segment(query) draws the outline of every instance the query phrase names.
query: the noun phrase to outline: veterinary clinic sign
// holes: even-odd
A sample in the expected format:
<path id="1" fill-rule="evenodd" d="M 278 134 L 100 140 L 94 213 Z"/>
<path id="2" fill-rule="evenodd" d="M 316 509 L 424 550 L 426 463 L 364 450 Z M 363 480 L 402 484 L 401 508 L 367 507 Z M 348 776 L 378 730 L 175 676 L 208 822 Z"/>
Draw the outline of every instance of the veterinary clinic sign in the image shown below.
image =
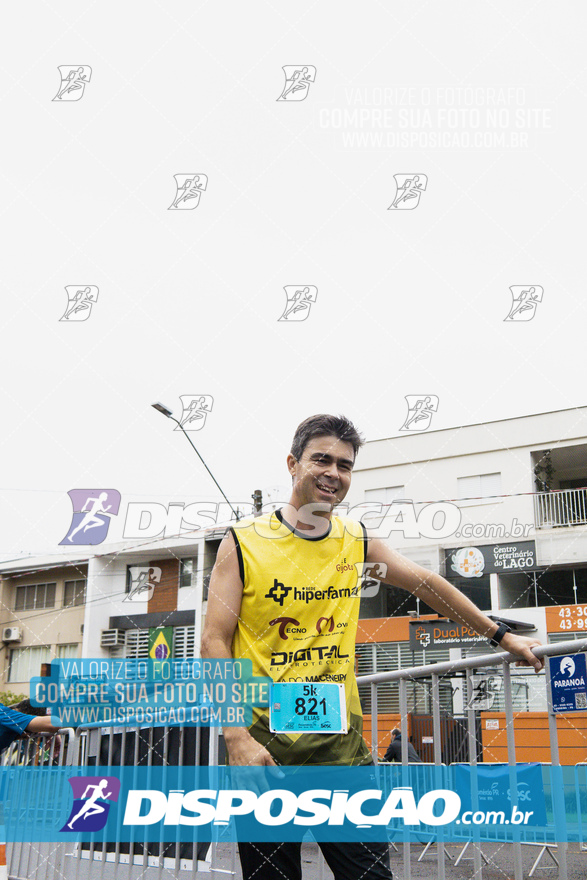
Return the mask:
<path id="1" fill-rule="evenodd" d="M 456 576 L 468 578 L 477 578 L 487 574 L 498 573 L 532 571 L 538 568 L 536 561 L 536 548 L 534 540 L 511 543 L 486 545 L 478 547 L 472 546 L 445 550 L 446 575 L 448 578 Z"/>

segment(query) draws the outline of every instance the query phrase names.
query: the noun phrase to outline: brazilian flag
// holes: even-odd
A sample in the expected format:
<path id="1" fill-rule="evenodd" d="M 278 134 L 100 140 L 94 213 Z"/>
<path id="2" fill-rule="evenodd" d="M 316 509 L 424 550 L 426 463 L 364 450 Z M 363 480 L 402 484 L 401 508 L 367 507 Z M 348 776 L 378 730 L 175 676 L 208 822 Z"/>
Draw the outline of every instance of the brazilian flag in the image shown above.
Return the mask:
<path id="1" fill-rule="evenodd" d="M 173 640 L 173 627 L 155 627 L 149 629 L 149 657 L 154 660 L 170 660 L 172 656 Z"/>

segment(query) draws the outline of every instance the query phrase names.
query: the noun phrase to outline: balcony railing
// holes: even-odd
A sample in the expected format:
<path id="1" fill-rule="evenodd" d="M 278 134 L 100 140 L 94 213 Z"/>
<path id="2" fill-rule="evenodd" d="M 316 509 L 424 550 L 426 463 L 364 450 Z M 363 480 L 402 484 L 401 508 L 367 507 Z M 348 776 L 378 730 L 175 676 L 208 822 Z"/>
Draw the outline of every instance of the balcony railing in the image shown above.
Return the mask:
<path id="1" fill-rule="evenodd" d="M 577 489 L 555 490 L 534 495 L 534 514 L 536 528 L 551 528 L 565 526 L 587 525 L 587 488 L 575 488 Z"/>

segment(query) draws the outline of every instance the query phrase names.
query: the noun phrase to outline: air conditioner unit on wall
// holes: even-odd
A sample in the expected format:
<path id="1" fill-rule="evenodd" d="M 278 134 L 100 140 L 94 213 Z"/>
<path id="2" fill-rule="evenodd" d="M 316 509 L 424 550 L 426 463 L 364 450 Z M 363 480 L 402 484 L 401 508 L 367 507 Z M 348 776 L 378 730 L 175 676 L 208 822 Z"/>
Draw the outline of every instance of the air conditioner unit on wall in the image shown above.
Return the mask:
<path id="1" fill-rule="evenodd" d="M 109 629 L 107 630 L 102 630 L 101 635 L 101 640 L 100 644 L 102 648 L 115 648 L 125 645 L 125 631 L 120 629 Z"/>
<path id="2" fill-rule="evenodd" d="M 22 632 L 20 627 L 11 626 L 3 628 L 2 633 L 2 641 L 7 642 L 20 642 L 22 639 Z"/>

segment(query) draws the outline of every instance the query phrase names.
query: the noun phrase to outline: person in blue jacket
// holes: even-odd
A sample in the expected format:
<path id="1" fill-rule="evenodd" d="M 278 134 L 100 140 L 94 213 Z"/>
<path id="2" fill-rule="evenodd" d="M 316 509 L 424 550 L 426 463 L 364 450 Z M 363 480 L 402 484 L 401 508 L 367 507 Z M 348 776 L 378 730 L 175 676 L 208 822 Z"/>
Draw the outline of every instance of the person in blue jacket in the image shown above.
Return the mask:
<path id="1" fill-rule="evenodd" d="M 0 751 L 6 749 L 11 743 L 27 734 L 56 734 L 59 728 L 51 724 L 50 716 L 27 714 L 0 704 Z"/>

